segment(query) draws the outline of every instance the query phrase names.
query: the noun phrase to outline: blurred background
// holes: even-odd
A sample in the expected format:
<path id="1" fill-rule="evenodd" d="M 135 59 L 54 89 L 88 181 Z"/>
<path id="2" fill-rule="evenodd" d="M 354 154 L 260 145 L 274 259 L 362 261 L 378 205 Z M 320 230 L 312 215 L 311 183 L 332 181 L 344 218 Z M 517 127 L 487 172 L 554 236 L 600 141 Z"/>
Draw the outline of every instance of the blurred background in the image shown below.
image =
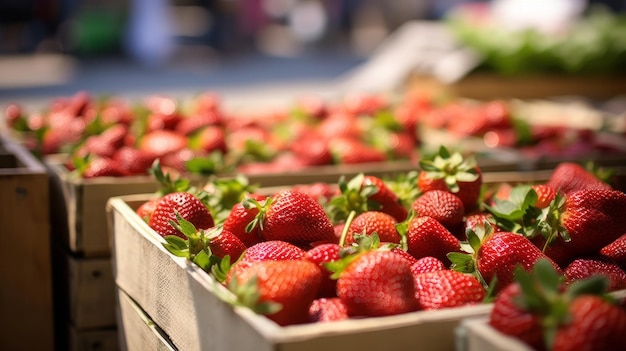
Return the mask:
<path id="1" fill-rule="evenodd" d="M 524 1 L 398 0 L 389 1 L 381 0 L 0 0 L 0 98 L 38 94 L 69 94 L 81 88 L 96 92 L 115 92 L 179 88 L 198 89 L 272 81 L 330 80 L 339 78 L 367 61 L 387 38 L 405 23 L 416 20 L 443 21 L 451 11 L 462 5 L 509 2 L 520 4 Z M 600 4 L 609 12 L 621 13 L 626 6 L 623 0 L 588 1 L 576 0 L 525 2 L 531 17 L 554 23 L 554 17 L 580 16 L 592 6 Z M 524 24 L 523 12 L 514 22 Z M 550 18 L 550 8 L 560 12 Z"/>

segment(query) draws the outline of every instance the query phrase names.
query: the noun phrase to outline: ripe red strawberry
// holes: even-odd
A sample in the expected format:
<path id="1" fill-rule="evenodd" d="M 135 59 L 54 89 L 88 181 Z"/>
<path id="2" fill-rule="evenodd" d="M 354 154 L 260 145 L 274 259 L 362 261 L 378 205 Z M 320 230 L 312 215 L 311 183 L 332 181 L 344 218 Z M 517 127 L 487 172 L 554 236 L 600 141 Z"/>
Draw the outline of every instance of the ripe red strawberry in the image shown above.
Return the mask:
<path id="1" fill-rule="evenodd" d="M 624 269 L 626 269 L 626 233 L 611 243 L 602 248 L 599 253 L 603 256 L 608 258 L 619 265 Z"/>
<path id="2" fill-rule="evenodd" d="M 77 152 L 80 153 L 95 155 L 102 157 L 113 158 L 116 151 L 125 145 L 125 140 L 128 134 L 128 127 L 121 124 L 117 124 L 107 129 L 98 135 L 92 135 L 87 138 L 84 145 L 84 149 Z"/>
<path id="3" fill-rule="evenodd" d="M 626 311 L 606 296 L 608 281 L 606 277 L 595 276 L 580 280 L 575 284 L 564 286 L 564 277 L 555 270 L 548 260 L 539 260 L 529 272 L 521 267 L 516 269 L 514 282 L 505 288 L 496 299 L 490 317 L 490 325 L 502 333 L 519 338 L 537 350 L 587 350 L 622 349 L 626 344 L 623 334 L 626 330 Z"/>
<path id="4" fill-rule="evenodd" d="M 416 260 L 411 266 L 411 271 L 413 275 L 447 269 L 444 263 L 440 260 L 434 257 L 430 256 L 426 256 Z"/>
<path id="5" fill-rule="evenodd" d="M 228 285 L 231 290 L 238 296 L 241 302 L 250 301 L 251 293 L 259 298 L 248 303 L 249 307 L 258 312 L 265 314 L 270 319 L 282 326 L 309 322 L 309 307 L 317 296 L 321 281 L 322 275 L 321 271 L 317 265 L 307 260 L 300 259 L 298 260 L 269 260 L 257 262 L 242 270 L 236 270 Z M 269 304 L 279 308 L 266 308 Z"/>
<path id="6" fill-rule="evenodd" d="M 185 235 L 169 223 L 176 220 L 176 213 L 179 213 L 182 218 L 192 223 L 198 229 L 208 229 L 214 226 L 214 220 L 206 205 L 194 195 L 188 192 L 174 192 L 165 195 L 160 199 L 156 206 L 148 223 L 150 227 L 162 236 L 175 235 L 184 239 Z"/>
<path id="7" fill-rule="evenodd" d="M 415 284 L 416 296 L 420 309 L 425 310 L 431 310 L 477 304 L 482 302 L 486 295 L 486 291 L 477 278 L 472 275 L 452 270 L 438 270 L 436 271 L 418 274 L 414 276 Z"/>
<path id="8" fill-rule="evenodd" d="M 333 157 L 329 147 L 328 140 L 318 135 L 313 134 L 298 140 L 294 140 L 290 147 L 296 156 L 305 164 L 309 166 L 324 165 L 328 165 L 333 163 Z"/>
<path id="9" fill-rule="evenodd" d="M 565 266 L 574 259 L 582 256 L 595 254 L 605 246 L 613 242 L 622 235 L 626 226 L 626 194 L 617 190 L 603 189 L 588 189 L 568 193 L 565 198 L 552 204 L 547 216 L 537 224 L 551 229 L 543 232 L 546 236 L 539 236 L 536 240 L 538 245 L 548 242 L 545 252 L 559 264 Z"/>
<path id="10" fill-rule="evenodd" d="M 552 201 L 556 198 L 557 192 L 554 188 L 545 184 L 536 184 L 531 186 L 534 191 L 536 192 L 537 196 L 537 200 L 534 206 L 540 209 L 543 209 L 548 207 Z"/>
<path id="11" fill-rule="evenodd" d="M 136 210 L 137 215 L 141 218 L 148 223 L 149 220 L 156 207 L 157 204 L 160 199 L 159 197 L 155 197 L 145 202 L 139 206 Z"/>
<path id="12" fill-rule="evenodd" d="M 479 212 L 470 214 L 465 217 L 465 229 L 463 235 L 465 240 L 465 233 L 468 229 L 473 231 L 484 230 L 485 224 L 486 222 L 490 224 L 495 232 L 501 231 L 501 229 L 496 225 L 496 221 L 493 215 L 489 213 L 485 212 Z"/>
<path id="13" fill-rule="evenodd" d="M 259 224 L 261 227 L 261 236 L 266 240 L 281 240 L 289 242 L 299 246 L 308 246 L 313 243 L 332 242 L 336 242 L 336 238 L 333 226 L 323 207 L 313 198 L 306 194 L 290 190 L 283 190 L 273 195 L 265 201 L 264 206 L 259 209 Z"/>
<path id="14" fill-rule="evenodd" d="M 316 133 L 329 141 L 332 140 L 340 139 L 359 140 L 363 134 L 359 127 L 358 119 L 352 114 L 340 112 L 333 112 L 321 121 L 317 126 Z"/>
<path id="15" fill-rule="evenodd" d="M 175 130 L 176 132 L 186 136 L 190 135 L 193 133 L 206 126 L 221 125 L 221 122 L 219 114 L 215 112 L 207 112 L 205 113 L 197 113 L 186 117 L 181 119 L 176 126 Z"/>
<path id="16" fill-rule="evenodd" d="M 626 348 L 626 340 L 624 336 L 626 332 L 626 311 L 622 308 L 611 303 L 600 296 L 584 295 L 573 300 L 569 305 L 567 322 L 560 326 L 556 332 L 552 347 L 553 351 L 610 350 L 622 350 Z"/>
<path id="17" fill-rule="evenodd" d="M 626 272 L 616 264 L 609 262 L 602 261 L 594 259 L 576 259 L 565 268 L 564 273 L 568 283 L 572 283 L 578 280 L 585 279 L 593 275 L 602 275 L 607 277 L 609 281 L 608 291 L 612 291 L 626 289 Z"/>
<path id="18" fill-rule="evenodd" d="M 380 205 L 379 211 L 387 213 L 395 218 L 399 222 L 404 221 L 408 215 L 408 211 L 402 204 L 398 197 L 385 182 L 382 178 L 371 175 L 365 175 L 362 181 L 361 188 L 372 186 L 378 190 L 372 193 L 368 198 L 369 200 L 374 201 Z"/>
<path id="19" fill-rule="evenodd" d="M 330 322 L 348 319 L 347 308 L 340 298 L 336 297 L 332 298 L 319 298 L 313 301 L 309 309 L 309 322 Z"/>
<path id="20" fill-rule="evenodd" d="M 390 215 L 382 212 L 374 211 L 367 211 L 356 216 L 349 225 L 348 231 L 345 240 L 344 245 L 350 245 L 356 241 L 354 236 L 361 235 L 370 235 L 373 233 L 377 233 L 382 242 L 399 243 L 401 238 L 396 229 L 397 221 Z"/>
<path id="21" fill-rule="evenodd" d="M 214 228 L 206 232 L 209 241 L 208 245 L 212 254 L 220 258 L 224 258 L 226 255 L 230 256 L 232 262 L 234 262 L 240 258 L 246 250 L 246 247 L 240 239 L 228 230 L 223 229 L 223 227 L 214 227 Z"/>
<path id="22" fill-rule="evenodd" d="M 306 251 L 304 255 L 305 258 L 319 265 L 323 273 L 323 277 L 319 294 L 320 297 L 334 297 L 337 295 L 336 290 L 336 280 L 330 278 L 332 272 L 325 267 L 326 263 L 333 262 L 340 259 L 340 252 L 341 246 L 334 243 L 328 243 L 326 244 L 321 244 Z"/>
<path id="23" fill-rule="evenodd" d="M 522 290 L 519 283 L 515 282 L 505 287 L 496 297 L 489 318 L 489 323 L 493 328 L 506 335 L 519 339 L 536 350 L 545 350 L 543 332 L 541 324 L 541 316 L 526 308 L 525 304 L 519 302 L 522 297 Z"/>
<path id="24" fill-rule="evenodd" d="M 337 287 L 337 295 L 347 307 L 348 316 L 379 316 L 392 315 L 415 311 L 417 307 L 413 277 L 407 260 L 401 256 L 389 251 L 371 250 L 359 254 L 338 274 Z"/>
<path id="25" fill-rule="evenodd" d="M 304 258 L 306 251 L 294 245 L 284 241 L 275 240 L 273 241 L 266 241 L 255 244 L 247 248 L 242 261 L 250 261 L 252 262 L 268 260 L 292 260 Z"/>
<path id="26" fill-rule="evenodd" d="M 387 157 L 383 152 L 366 144 L 358 139 L 343 137 L 329 140 L 329 146 L 336 164 L 355 164 L 379 162 L 385 161 Z"/>
<path id="27" fill-rule="evenodd" d="M 470 157 L 465 159 L 459 152 L 450 154 L 445 147 L 441 147 L 438 154 L 431 160 L 424 160 L 420 161 L 421 172 L 419 173 L 417 186 L 423 192 L 431 190 L 442 190 L 451 192 L 460 198 L 463 203 L 466 212 L 470 212 L 476 208 L 482 185 L 482 174 L 474 159 Z"/>
<path id="28" fill-rule="evenodd" d="M 425 216 L 413 217 L 409 222 L 405 233 L 407 245 L 407 252 L 417 259 L 424 257 L 431 256 L 436 258 L 447 264 L 450 262 L 447 256 L 450 252 L 459 252 L 461 249 L 460 241 L 441 224 L 431 217 Z"/>
<path id="29" fill-rule="evenodd" d="M 490 225 L 486 225 L 484 230 L 472 231 L 467 232 L 469 246 L 464 246 L 465 253 L 451 253 L 448 258 L 453 262 L 452 269 L 477 275 L 484 285 L 490 284 L 494 291 L 499 292 L 513 282 L 515 269 L 519 266 L 526 270 L 530 270 L 538 260 L 545 259 L 560 273 L 561 269 L 555 262 L 550 259 L 526 237 L 520 234 L 505 231 L 495 232 Z M 494 278 L 496 283 L 493 287 Z"/>
<path id="30" fill-rule="evenodd" d="M 450 192 L 442 190 L 431 190 L 424 193 L 414 201 L 412 208 L 418 216 L 427 216 L 431 217 L 439 222 L 449 230 L 458 226 L 463 222 L 465 211 L 464 206 L 460 198 L 454 194 Z"/>
<path id="31" fill-rule="evenodd" d="M 191 136 L 189 141 L 191 149 L 200 150 L 209 153 L 216 151 L 223 153 L 227 153 L 227 148 L 224 129 L 220 126 L 211 125 L 207 125 L 195 132 L 193 136 Z"/>
<path id="32" fill-rule="evenodd" d="M 149 152 L 132 147 L 125 146 L 118 149 L 113 156 L 113 158 L 117 163 L 119 168 L 127 175 L 145 175 L 147 174 L 155 159 L 155 155 Z"/>
<path id="33" fill-rule="evenodd" d="M 187 147 L 188 140 L 182 135 L 170 130 L 155 130 L 144 135 L 139 141 L 139 148 L 143 150 L 148 151 L 154 154 L 158 157 L 181 150 Z"/>
<path id="34" fill-rule="evenodd" d="M 234 205 L 225 220 L 223 224 L 224 229 L 230 231 L 235 235 L 248 247 L 249 247 L 261 241 L 260 226 L 253 226 L 248 227 L 255 218 L 259 212 L 259 209 L 255 206 L 250 206 L 246 205 L 245 200 Z M 256 199 L 262 201 L 262 200 L 263 199 Z"/>
<path id="35" fill-rule="evenodd" d="M 122 171 L 115 160 L 109 158 L 99 157 L 89 157 L 84 165 L 76 166 L 76 168 L 81 176 L 86 179 L 92 178 L 103 177 L 120 177 L 126 174 Z"/>
<path id="36" fill-rule="evenodd" d="M 555 168 L 546 184 L 551 187 L 566 194 L 574 191 L 588 189 L 611 189 L 610 185 L 602 181 L 582 166 L 576 163 L 570 162 L 562 162 Z"/>

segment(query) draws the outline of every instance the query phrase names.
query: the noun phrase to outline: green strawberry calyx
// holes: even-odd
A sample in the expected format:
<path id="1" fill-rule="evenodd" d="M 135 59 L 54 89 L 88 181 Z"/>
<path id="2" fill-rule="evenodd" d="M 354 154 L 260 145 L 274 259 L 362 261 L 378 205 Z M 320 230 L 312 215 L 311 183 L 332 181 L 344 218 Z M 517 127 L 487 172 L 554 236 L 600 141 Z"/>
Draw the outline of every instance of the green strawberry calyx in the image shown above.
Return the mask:
<path id="1" fill-rule="evenodd" d="M 272 301 L 262 301 L 258 283 L 258 278 L 256 275 L 241 284 L 235 275 L 233 275 L 226 286 L 230 294 L 215 288 L 216 296 L 223 301 L 233 306 L 246 307 L 258 314 L 269 315 L 276 313 L 282 309 L 282 304 Z"/>
<path id="2" fill-rule="evenodd" d="M 343 271 L 354 261 L 367 252 L 375 250 L 390 250 L 395 246 L 386 244 L 381 246 L 380 238 L 376 232 L 374 232 L 370 235 L 362 234 L 355 234 L 354 238 L 356 242 L 349 246 L 342 247 L 339 252 L 340 259 L 334 261 L 328 262 L 324 264 L 325 268 L 332 272 L 331 279 L 338 279 Z"/>
<path id="3" fill-rule="evenodd" d="M 466 233 L 467 240 L 461 242 L 461 252 L 451 252 L 447 254 L 448 259 L 452 262 L 451 269 L 464 273 L 472 274 L 476 277 L 486 290 L 494 289 L 495 282 L 487 283 L 480 272 L 477 268 L 477 260 L 479 249 L 484 241 L 496 231 L 488 220 L 485 220 L 483 225 L 477 225 L 475 230 L 467 228 Z"/>
<path id="4" fill-rule="evenodd" d="M 340 191 L 340 195 L 333 197 L 326 206 L 325 210 L 333 223 L 337 223 L 345 221 L 351 212 L 355 212 L 357 215 L 368 211 L 380 209 L 380 204 L 370 199 L 375 194 L 379 192 L 379 188 L 372 184 L 363 185 L 365 175 L 361 173 L 347 181 L 343 175 L 339 180 L 338 184 Z"/>
<path id="5" fill-rule="evenodd" d="M 153 178 L 160 184 L 160 188 L 156 192 L 161 196 L 175 192 L 184 192 L 190 190 L 190 182 L 187 178 L 179 177 L 174 179 L 169 172 L 164 172 L 159 159 L 157 158 L 148 170 L 149 175 L 153 176 Z"/>
<path id="6" fill-rule="evenodd" d="M 565 286 L 565 277 L 557 272 L 549 261 L 545 259 L 539 259 L 530 271 L 525 270 L 522 266 L 517 266 L 514 272 L 514 278 L 521 288 L 521 293 L 514 297 L 514 302 L 521 309 L 539 317 L 544 333 L 544 340 L 547 350 L 552 349 L 554 338 L 558 328 L 569 322 L 569 307 L 574 299 L 582 295 L 596 295 L 608 298 L 609 279 L 605 276 L 595 275 L 585 279 L 578 280 Z"/>
<path id="7" fill-rule="evenodd" d="M 176 221 L 170 219 L 170 224 L 179 231 L 185 235 L 186 239 L 180 237 L 175 235 L 168 235 L 164 237 L 165 243 L 162 244 L 170 253 L 178 257 L 184 257 L 195 264 L 207 273 L 211 273 L 218 281 L 224 281 L 230 266 L 230 257 L 227 255 L 221 258 L 213 254 L 209 246 L 210 241 L 221 234 L 222 228 L 217 226 L 207 231 L 199 230 L 190 222 L 186 220 L 176 211 Z"/>
<path id="8" fill-rule="evenodd" d="M 475 182 L 479 177 L 477 170 L 477 164 L 474 157 L 465 157 L 459 152 L 450 153 L 446 147 L 441 146 L 438 153 L 431 159 L 424 159 L 420 160 L 419 164 L 422 169 L 430 179 L 443 179 L 450 191 L 455 193 L 460 191 L 458 182 Z"/>
<path id="9" fill-rule="evenodd" d="M 570 237 L 566 228 L 561 225 L 561 216 L 565 209 L 565 195 L 559 192 L 549 206 L 543 209 L 538 209 L 535 205 L 538 199 L 538 195 L 531 185 L 525 184 L 513 186 L 510 194 L 507 199 L 495 199 L 493 206 L 484 205 L 487 211 L 491 213 L 496 220 L 496 224 L 504 230 L 524 235 L 530 239 L 540 235 L 546 239 L 543 251 L 559 236 L 566 242 L 570 241 Z"/>

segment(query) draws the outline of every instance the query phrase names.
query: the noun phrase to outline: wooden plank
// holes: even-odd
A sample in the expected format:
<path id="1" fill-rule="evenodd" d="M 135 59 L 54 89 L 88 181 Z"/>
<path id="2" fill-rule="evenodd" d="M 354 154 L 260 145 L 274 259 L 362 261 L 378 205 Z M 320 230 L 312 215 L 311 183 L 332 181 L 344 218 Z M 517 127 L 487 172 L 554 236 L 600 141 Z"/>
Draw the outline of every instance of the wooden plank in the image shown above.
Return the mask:
<path id="1" fill-rule="evenodd" d="M 25 150 L 5 139 L 0 138 L 0 144 L 4 144 L 4 148 L 14 156 L 16 168 L 0 168 L 0 222 L 2 226 L 0 233 L 0 266 L 5 268 L 0 270 L 0 329 L 5 337 L 0 338 L 0 350 L 17 350 L 21 349 L 54 350 L 52 283 L 48 199 L 48 178 L 44 167 Z M 33 330 L 38 334 L 33 337 Z"/>
<path id="2" fill-rule="evenodd" d="M 117 334 L 117 329 L 113 328 L 107 328 L 91 330 L 77 330 L 74 326 L 69 326 L 69 343 L 67 347 L 67 351 L 119 351 L 119 348 Z"/>
<path id="3" fill-rule="evenodd" d="M 177 349 L 169 342 L 169 338 L 162 330 L 141 308 L 138 304 L 134 301 L 122 290 L 117 287 L 118 325 L 118 332 L 120 351 L 139 351 L 143 350 L 166 351 L 173 351 Z"/>

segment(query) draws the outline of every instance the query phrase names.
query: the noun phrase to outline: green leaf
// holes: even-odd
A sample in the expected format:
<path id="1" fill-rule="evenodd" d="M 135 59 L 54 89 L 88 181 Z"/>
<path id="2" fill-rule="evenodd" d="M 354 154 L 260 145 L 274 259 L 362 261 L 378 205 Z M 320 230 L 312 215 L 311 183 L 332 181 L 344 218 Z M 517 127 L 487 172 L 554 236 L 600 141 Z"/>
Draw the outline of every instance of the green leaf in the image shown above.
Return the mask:
<path id="1" fill-rule="evenodd" d="M 187 241 L 177 236 L 171 235 L 163 236 L 166 242 L 162 244 L 169 252 L 176 256 L 181 257 L 188 257 L 189 249 Z"/>

